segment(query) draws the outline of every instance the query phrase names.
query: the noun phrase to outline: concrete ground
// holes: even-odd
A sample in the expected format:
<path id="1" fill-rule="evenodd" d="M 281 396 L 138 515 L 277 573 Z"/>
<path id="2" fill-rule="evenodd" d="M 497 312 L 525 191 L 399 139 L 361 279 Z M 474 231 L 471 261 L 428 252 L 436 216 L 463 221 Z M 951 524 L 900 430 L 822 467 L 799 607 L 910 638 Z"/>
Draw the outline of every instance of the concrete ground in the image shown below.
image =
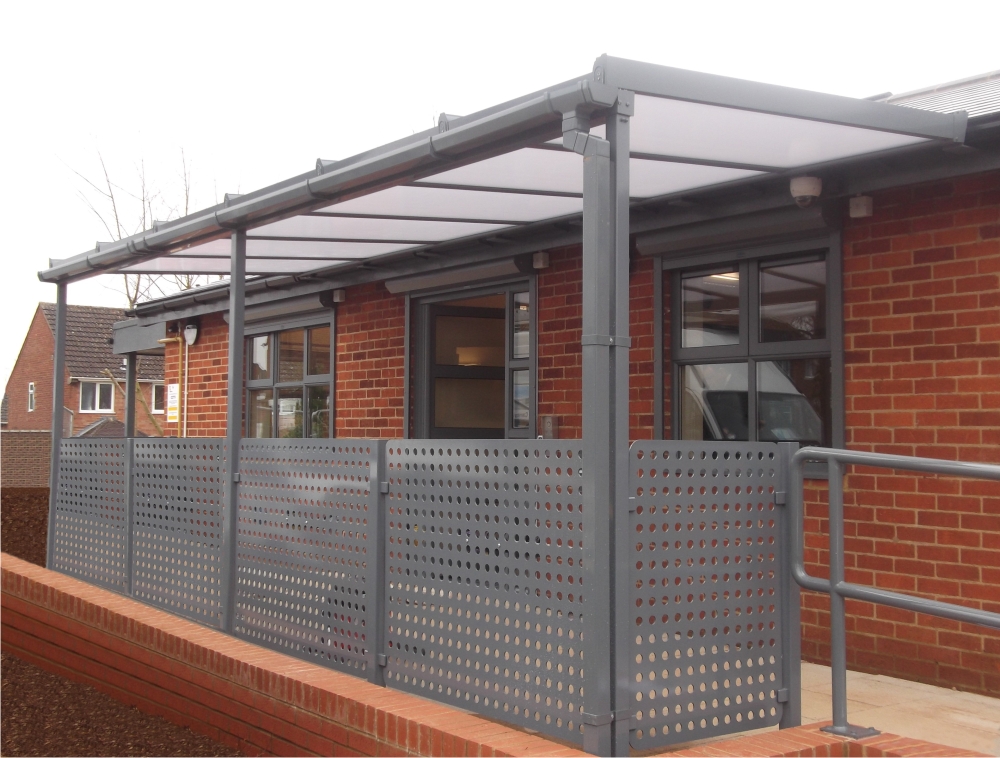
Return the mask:
<path id="1" fill-rule="evenodd" d="M 962 692 L 879 675 L 847 671 L 848 721 L 853 725 L 874 728 L 902 736 L 1000 757 L 1000 698 Z M 831 720 L 832 716 L 830 667 L 803 662 L 802 667 L 802 724 Z"/>

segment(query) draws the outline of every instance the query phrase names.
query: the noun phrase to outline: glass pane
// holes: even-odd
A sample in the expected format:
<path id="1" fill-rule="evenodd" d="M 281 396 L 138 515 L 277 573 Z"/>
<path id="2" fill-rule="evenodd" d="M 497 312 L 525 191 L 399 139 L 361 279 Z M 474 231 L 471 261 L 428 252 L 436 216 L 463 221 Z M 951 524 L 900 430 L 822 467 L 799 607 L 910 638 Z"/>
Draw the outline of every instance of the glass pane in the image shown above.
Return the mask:
<path id="1" fill-rule="evenodd" d="M 108 384 L 98 384 L 99 392 L 99 410 L 112 410 L 112 385 Z"/>
<path id="2" fill-rule="evenodd" d="M 248 436 L 252 438 L 273 438 L 273 390 L 267 389 L 265 390 L 252 390 L 250 394 L 249 423 Z"/>
<path id="3" fill-rule="evenodd" d="M 279 357 L 278 380 L 280 382 L 303 380 L 303 373 L 304 331 L 300 329 L 278 333 L 278 353 Z"/>
<path id="4" fill-rule="evenodd" d="M 681 438 L 692 440 L 748 440 L 748 372 L 746 363 L 730 363 L 726 364 L 708 364 L 684 366 L 681 375 Z"/>
<path id="5" fill-rule="evenodd" d="M 513 336 L 513 358 L 521 359 L 530 357 L 530 296 L 528 292 L 514 293 Z"/>
<path id="6" fill-rule="evenodd" d="M 737 271 L 727 272 L 682 279 L 682 347 L 701 347 L 739 344 L 740 276 Z"/>
<path id="7" fill-rule="evenodd" d="M 826 335 L 826 261 L 811 262 L 760 268 L 760 341 L 765 342 L 777 342 L 797 340 L 824 339 Z"/>
<path id="8" fill-rule="evenodd" d="M 158 384 L 153 386 L 153 411 L 163 411 L 165 404 L 164 400 L 165 396 L 165 385 Z"/>
<path id="9" fill-rule="evenodd" d="M 285 438 L 303 438 L 303 395 L 301 387 L 278 389 L 277 437 Z"/>
<path id="10" fill-rule="evenodd" d="M 328 386 L 311 386 L 306 388 L 310 417 L 309 432 L 311 438 L 325 438 L 329 436 L 330 409 L 330 395 Z"/>
<path id="11" fill-rule="evenodd" d="M 794 441 L 831 447 L 830 362 L 829 357 L 761 362 L 757 364 L 758 414 L 758 436 L 761 441 Z"/>
<path id="12" fill-rule="evenodd" d="M 581 193 L 583 189 L 582 157 L 573 152 L 559 150 L 555 151 L 524 148 L 426 177 L 416 182 L 439 183 L 455 185 Z"/>
<path id="13" fill-rule="evenodd" d="M 530 412 L 529 391 L 529 378 L 527 370 L 517 370 L 512 373 L 513 400 L 512 405 L 512 429 L 529 429 Z"/>
<path id="14" fill-rule="evenodd" d="M 88 382 L 84 382 L 80 384 L 81 398 L 81 402 L 80 406 L 82 411 L 91 411 L 95 410 L 96 392 L 96 384 Z"/>
<path id="15" fill-rule="evenodd" d="M 330 326 L 309 329 L 309 346 L 308 375 L 324 375 L 330 373 Z"/>
<path id="16" fill-rule="evenodd" d="M 504 398 L 505 384 L 504 380 L 463 379 L 457 378 L 436 378 L 434 382 L 435 401 L 434 424 L 436 428 L 461 428 L 504 429 Z"/>
<path id="17" fill-rule="evenodd" d="M 265 335 L 252 338 L 251 345 L 251 355 L 250 380 L 266 379 L 270 379 L 270 339 L 269 335 Z"/>
<path id="18" fill-rule="evenodd" d="M 447 316 L 436 316 L 435 321 L 435 344 L 436 364 L 441 365 L 464 366 L 488 366 L 501 367 L 505 366 L 504 353 L 504 318 L 490 318 Z"/>

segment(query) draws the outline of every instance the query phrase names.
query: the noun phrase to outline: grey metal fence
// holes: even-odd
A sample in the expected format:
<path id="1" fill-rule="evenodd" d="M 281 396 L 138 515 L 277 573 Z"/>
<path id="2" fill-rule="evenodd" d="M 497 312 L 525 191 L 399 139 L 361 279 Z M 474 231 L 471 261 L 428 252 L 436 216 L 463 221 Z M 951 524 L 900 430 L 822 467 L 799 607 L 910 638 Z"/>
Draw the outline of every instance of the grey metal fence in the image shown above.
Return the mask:
<path id="1" fill-rule="evenodd" d="M 220 627 L 222 623 L 224 546 L 222 537 L 225 512 L 222 495 L 222 439 L 137 439 L 133 441 L 132 558 L 132 593 L 137 599 L 211 626 Z"/>
<path id="2" fill-rule="evenodd" d="M 118 441 L 66 440 L 61 461 L 52 566 L 274 649 L 579 744 L 585 718 L 583 473 L 580 440 L 245 440 L 241 443 L 237 511 L 229 515 L 223 494 L 225 442 L 216 438 Z M 639 750 L 776 723 L 788 714 L 788 597 L 782 586 L 783 467 L 779 445 L 756 443 L 638 442 L 630 448 L 630 554 L 599 577 L 627 570 L 635 616 L 628 621 L 631 703 L 617 717 L 630 719 L 631 746 Z M 223 544 L 224 525 L 235 514 L 235 545 Z M 234 616 L 223 619 L 230 596 Z"/>
<path id="3" fill-rule="evenodd" d="M 631 744 L 635 749 L 648 749 L 672 743 L 776 724 L 781 720 L 783 680 L 782 662 L 781 517 L 775 496 L 781 489 L 782 468 L 777 445 L 765 443 L 667 442 L 635 442 L 630 449 L 630 529 L 633 538 L 629 564 L 633 616 L 630 654 L 634 684 Z"/>
<path id="4" fill-rule="evenodd" d="M 361 675 L 369 667 L 369 642 L 366 614 L 376 592 L 367 582 L 371 519 L 371 462 L 378 443 L 355 441 L 261 439 L 242 441 L 241 448 L 233 634 L 265 646 Z"/>
<path id="5" fill-rule="evenodd" d="M 580 741 L 583 680 L 581 641 L 584 633 L 582 571 L 583 542 L 581 502 L 582 458 L 580 441 L 395 440 L 388 444 L 387 463 L 385 624 L 387 684 L 566 739 Z"/>
<path id="6" fill-rule="evenodd" d="M 75 577 L 122 592 L 129 590 L 129 499 L 126 492 L 127 480 L 126 471 L 129 440 L 97 440 L 65 439 L 60 442 L 60 465 L 54 513 L 49 516 L 54 521 L 52 553 L 47 562 L 49 567 Z"/>

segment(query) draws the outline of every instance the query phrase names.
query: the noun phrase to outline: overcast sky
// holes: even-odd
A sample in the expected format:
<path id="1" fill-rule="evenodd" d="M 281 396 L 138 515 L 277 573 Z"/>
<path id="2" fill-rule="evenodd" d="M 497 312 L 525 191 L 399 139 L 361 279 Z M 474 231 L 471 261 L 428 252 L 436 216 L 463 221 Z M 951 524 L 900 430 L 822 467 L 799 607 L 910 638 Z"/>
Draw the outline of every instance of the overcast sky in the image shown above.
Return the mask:
<path id="1" fill-rule="evenodd" d="M 626 2 L 438 2 L 212 3 L 13 3 L 5 7 L 0 42 L 4 152 L 2 188 L 6 237 L 0 295 L 4 327 L 0 335 L 0 383 L 5 385 L 37 303 L 54 300 L 54 286 L 39 283 L 36 274 L 50 259 L 80 254 L 112 236 L 88 202 L 108 220 L 110 207 L 86 182 L 104 183 L 100 154 L 119 193 L 122 227 L 137 232 L 141 218 L 129 194 L 140 194 L 138 175 L 143 167 L 156 218 L 180 215 L 183 209 L 182 149 L 191 179 L 191 211 L 213 203 L 226 192 L 246 192 L 313 168 L 316 158 L 339 159 L 433 125 L 439 112 L 465 114 L 590 71 L 595 58 L 602 53 L 701 71 L 858 97 L 889 91 L 899 93 L 1000 68 L 1000 2 L 989 0 L 948 5 L 926 2 Z M 117 278 L 102 277 L 69 286 L 69 301 L 76 304 L 125 305 Z"/>

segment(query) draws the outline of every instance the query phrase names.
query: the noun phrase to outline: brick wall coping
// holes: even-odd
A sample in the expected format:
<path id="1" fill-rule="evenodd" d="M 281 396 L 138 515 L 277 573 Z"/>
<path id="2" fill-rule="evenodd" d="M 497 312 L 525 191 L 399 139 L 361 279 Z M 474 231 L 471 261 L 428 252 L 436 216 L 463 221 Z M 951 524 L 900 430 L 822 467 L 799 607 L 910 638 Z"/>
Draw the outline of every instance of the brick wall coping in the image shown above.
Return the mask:
<path id="1" fill-rule="evenodd" d="M 42 433 L 47 434 L 51 434 L 51 430 L 47 429 L 5 429 L 0 430 L 3 435 L 10 434 L 37 434 Z"/>
<path id="2" fill-rule="evenodd" d="M 349 675 L 274 652 L 3 553 L 0 557 L 3 650 L 53 672 L 90 685 L 144 711 L 160 715 L 250 755 L 481 755 L 586 756 L 577 749 L 406 693 L 386 689 Z M 819 724 L 693 746 L 664 755 L 681 756 L 858 756 L 977 755 L 887 734 L 854 742 L 819 731 Z"/>

